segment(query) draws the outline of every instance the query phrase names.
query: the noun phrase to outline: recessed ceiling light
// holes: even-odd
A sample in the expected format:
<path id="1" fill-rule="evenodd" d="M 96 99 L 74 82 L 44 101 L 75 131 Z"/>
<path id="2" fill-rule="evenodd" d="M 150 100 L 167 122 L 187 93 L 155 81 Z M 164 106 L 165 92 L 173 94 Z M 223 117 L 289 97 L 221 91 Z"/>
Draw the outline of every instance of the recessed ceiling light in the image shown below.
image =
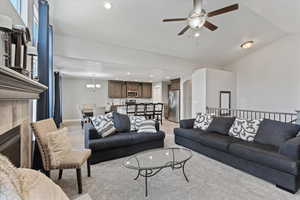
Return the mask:
<path id="1" fill-rule="evenodd" d="M 127 72 L 127 75 L 131 75 L 131 73 L 129 72 Z"/>
<path id="2" fill-rule="evenodd" d="M 112 8 L 112 4 L 109 2 L 104 2 L 104 7 L 105 9 L 110 10 Z"/>
<path id="3" fill-rule="evenodd" d="M 253 46 L 254 42 L 255 41 L 248 41 L 244 42 L 242 45 L 241 43 L 241 48 L 246 49 L 251 48 Z"/>
<path id="4" fill-rule="evenodd" d="M 151 78 L 153 78 L 153 75 L 151 74 L 148 76 Z"/>
<path id="5" fill-rule="evenodd" d="M 166 79 L 170 79 L 170 76 L 167 76 Z"/>
<path id="6" fill-rule="evenodd" d="M 197 31 L 194 35 L 194 37 L 199 37 L 200 35 L 199 31 L 198 33 Z"/>

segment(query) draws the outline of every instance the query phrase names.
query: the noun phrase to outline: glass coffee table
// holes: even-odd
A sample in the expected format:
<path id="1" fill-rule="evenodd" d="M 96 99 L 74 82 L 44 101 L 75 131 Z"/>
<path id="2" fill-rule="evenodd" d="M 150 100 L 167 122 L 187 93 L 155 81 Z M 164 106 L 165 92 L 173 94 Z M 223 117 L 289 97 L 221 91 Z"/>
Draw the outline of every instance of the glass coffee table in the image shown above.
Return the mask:
<path id="1" fill-rule="evenodd" d="M 185 173 L 185 165 L 187 161 L 191 159 L 192 155 L 192 151 L 187 149 L 181 148 L 164 148 L 158 149 L 150 150 L 138 153 L 126 160 L 123 164 L 126 168 L 137 170 L 137 177 L 133 180 L 137 180 L 140 176 L 145 178 L 145 196 L 148 197 L 148 178 L 154 176 L 159 173 L 162 169 L 170 167 L 174 170 L 177 169 L 182 169 L 183 174 L 187 182 L 190 182 Z"/>

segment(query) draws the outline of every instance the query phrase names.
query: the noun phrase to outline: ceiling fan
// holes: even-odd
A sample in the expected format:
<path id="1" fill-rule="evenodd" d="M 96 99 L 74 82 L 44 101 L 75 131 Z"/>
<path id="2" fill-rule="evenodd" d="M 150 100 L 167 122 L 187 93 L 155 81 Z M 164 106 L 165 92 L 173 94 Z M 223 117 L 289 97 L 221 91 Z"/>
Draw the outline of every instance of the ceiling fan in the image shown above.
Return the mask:
<path id="1" fill-rule="evenodd" d="M 191 29 L 198 30 L 203 27 L 203 26 L 212 31 L 214 31 L 219 27 L 206 20 L 209 18 L 214 16 L 223 14 L 229 12 L 239 9 L 239 4 L 234 4 L 230 6 L 226 7 L 210 12 L 207 13 L 205 9 L 203 9 L 203 0 L 193 0 L 194 4 L 194 8 L 187 18 L 182 18 L 164 19 L 163 22 L 168 22 L 187 21 L 188 25 L 181 30 L 178 34 L 178 37 L 182 35 L 191 28 Z"/>

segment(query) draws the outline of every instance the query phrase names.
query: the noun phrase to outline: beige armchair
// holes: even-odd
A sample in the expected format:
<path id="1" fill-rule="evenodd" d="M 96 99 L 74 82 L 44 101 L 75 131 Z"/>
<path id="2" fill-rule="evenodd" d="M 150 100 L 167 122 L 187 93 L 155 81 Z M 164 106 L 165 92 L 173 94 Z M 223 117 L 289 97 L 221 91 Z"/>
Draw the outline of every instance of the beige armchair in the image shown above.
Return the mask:
<path id="1" fill-rule="evenodd" d="M 47 134 L 58 130 L 55 123 L 53 119 L 52 118 L 50 119 L 44 120 L 34 123 L 31 124 L 34 134 L 36 138 L 41 155 L 43 164 L 43 166 L 45 173 L 49 178 L 50 176 L 50 171 L 58 169 L 59 171 L 59 179 L 63 178 L 62 177 L 63 171 L 65 169 L 76 169 L 77 176 L 78 188 L 79 193 L 82 193 L 82 184 L 81 167 L 86 161 L 87 163 L 88 175 L 89 178 L 91 173 L 90 170 L 90 165 L 87 161 L 91 154 L 91 153 L 90 149 L 86 149 L 82 151 L 72 151 L 65 155 L 63 161 L 58 165 L 60 166 L 55 166 L 51 164 L 50 151 L 49 153 L 47 138 Z"/>

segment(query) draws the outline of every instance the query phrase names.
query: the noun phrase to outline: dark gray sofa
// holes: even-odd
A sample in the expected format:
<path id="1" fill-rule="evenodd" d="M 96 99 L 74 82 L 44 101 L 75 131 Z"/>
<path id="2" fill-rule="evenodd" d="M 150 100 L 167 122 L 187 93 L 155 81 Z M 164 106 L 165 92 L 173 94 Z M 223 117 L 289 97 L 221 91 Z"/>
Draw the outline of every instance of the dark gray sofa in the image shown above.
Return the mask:
<path id="1" fill-rule="evenodd" d="M 90 164 L 94 164 L 105 161 L 127 156 L 146 150 L 157 148 L 161 148 L 164 147 L 164 143 L 165 133 L 159 130 L 159 124 L 157 121 L 156 125 L 157 133 L 140 133 L 127 131 L 125 132 L 119 132 L 111 136 L 103 138 L 99 137 L 99 135 L 94 127 L 92 123 L 85 124 L 85 148 L 91 149 L 92 154 L 88 161 Z"/>
<path id="2" fill-rule="evenodd" d="M 275 184 L 279 188 L 286 190 L 292 193 L 296 193 L 300 185 L 300 137 L 289 135 L 284 142 L 280 141 L 281 145 L 265 144 L 258 142 L 263 138 L 261 134 L 256 138 L 254 142 L 248 142 L 226 135 L 214 132 L 209 132 L 198 129 L 193 129 L 194 119 L 180 121 L 180 128 L 174 129 L 175 139 L 175 143 L 205 155 L 216 160 L 246 172 Z M 274 134 L 281 134 L 280 130 L 288 129 L 288 125 L 278 123 L 274 123 Z M 264 127 L 259 128 L 260 133 L 264 131 L 271 131 Z M 299 132 L 299 126 L 291 125 L 294 131 L 298 129 Z M 270 139 L 269 143 L 274 142 L 274 139 Z M 265 123 L 273 124 L 270 120 Z M 286 134 L 280 138 L 286 137 Z M 267 141 L 265 137 L 263 141 Z M 263 121 L 261 126 L 264 126 Z"/>

